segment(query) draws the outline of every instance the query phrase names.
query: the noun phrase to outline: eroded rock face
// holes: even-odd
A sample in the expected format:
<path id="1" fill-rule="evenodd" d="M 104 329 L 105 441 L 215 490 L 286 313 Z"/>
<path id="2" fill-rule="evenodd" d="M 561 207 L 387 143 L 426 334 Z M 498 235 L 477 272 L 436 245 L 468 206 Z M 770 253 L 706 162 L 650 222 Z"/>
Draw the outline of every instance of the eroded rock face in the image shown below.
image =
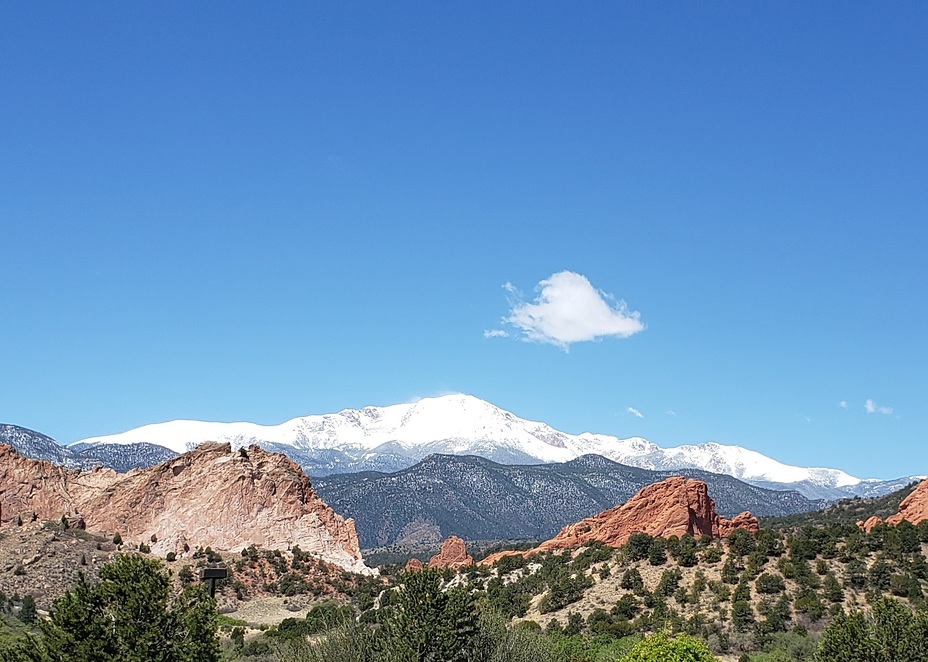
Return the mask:
<path id="1" fill-rule="evenodd" d="M 625 544 L 633 533 L 640 532 L 656 537 L 681 536 L 685 534 L 696 536 L 707 535 L 715 538 L 728 536 L 734 529 L 743 528 L 753 532 L 758 530 L 758 520 L 746 512 L 728 520 L 717 515 L 714 504 L 703 481 L 673 477 L 644 488 L 625 503 L 575 523 L 565 526 L 557 536 L 522 554 L 527 556 L 538 552 L 579 548 L 596 540 L 615 549 Z M 501 557 L 513 552 L 502 552 L 483 559 L 480 564 L 491 564 Z"/>
<path id="2" fill-rule="evenodd" d="M 921 482 L 900 504 L 899 512 L 886 518 L 886 524 L 894 526 L 905 520 L 914 525 L 928 519 L 928 479 Z M 858 526 L 868 533 L 883 520 L 873 515 L 864 522 L 857 522 Z"/>
<path id="3" fill-rule="evenodd" d="M 871 516 L 865 521 L 858 521 L 857 526 L 863 530 L 868 533 L 877 525 L 883 521 L 879 517 L 875 516 Z"/>
<path id="4" fill-rule="evenodd" d="M 229 444 L 201 444 L 197 449 L 150 468 L 119 474 L 105 468 L 86 472 L 64 469 L 51 463 L 23 458 L 7 446 L 0 446 L 0 515 L 3 521 L 15 520 L 18 513 L 32 511 L 45 520 L 80 514 L 90 531 L 119 532 L 125 541 L 148 543 L 154 553 L 181 552 L 185 546 L 237 551 L 252 544 L 261 547 L 286 549 L 293 545 L 355 572 L 373 572 L 363 564 L 353 519 L 343 519 L 318 498 L 300 467 L 281 454 L 269 453 L 256 446 L 233 452 Z"/>
<path id="5" fill-rule="evenodd" d="M 726 535 L 736 528 L 735 519 L 741 526 L 752 521 L 756 529 L 757 520 L 744 513 L 720 526 L 721 518 L 716 514 L 714 503 L 709 496 L 706 484 L 702 481 L 680 477 L 673 477 L 644 488 L 624 504 L 607 510 L 599 514 L 576 523 L 565 526 L 559 534 L 538 547 L 539 551 L 576 548 L 593 541 L 599 541 L 611 547 L 619 547 L 625 544 L 633 533 L 640 532 L 656 537 L 680 536 L 684 535 L 721 537 L 723 529 Z"/>
<path id="6" fill-rule="evenodd" d="M 905 520 L 914 525 L 919 523 L 924 520 L 928 519 L 928 478 L 919 484 L 912 493 L 901 502 L 900 509 L 898 513 L 887 518 L 887 524 L 896 525 Z"/>
<path id="7" fill-rule="evenodd" d="M 473 565 L 473 558 L 467 554 L 465 542 L 459 537 L 452 535 L 445 540 L 442 545 L 439 553 L 431 557 L 428 564 L 428 568 L 437 568 L 444 569 L 448 568 L 455 570 Z"/>
<path id="8" fill-rule="evenodd" d="M 753 534 L 759 532 L 759 522 L 757 517 L 752 516 L 750 512 L 745 511 L 737 515 L 731 521 L 721 516 L 718 517 L 718 536 L 722 538 L 726 538 L 736 529 L 743 529 Z"/>

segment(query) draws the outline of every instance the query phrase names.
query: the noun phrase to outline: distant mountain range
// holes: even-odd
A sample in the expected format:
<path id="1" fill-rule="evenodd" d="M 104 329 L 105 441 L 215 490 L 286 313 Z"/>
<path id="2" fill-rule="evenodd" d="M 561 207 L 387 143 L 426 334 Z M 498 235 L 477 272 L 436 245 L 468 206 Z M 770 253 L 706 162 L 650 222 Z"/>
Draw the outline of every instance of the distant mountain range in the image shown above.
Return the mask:
<path id="1" fill-rule="evenodd" d="M 455 394 L 404 404 L 301 417 L 273 426 L 244 423 L 216 423 L 197 421 L 175 421 L 144 426 L 120 434 L 83 439 L 67 449 L 110 466 L 127 466 L 163 452 L 182 453 L 210 440 L 231 443 L 235 448 L 257 444 L 268 450 L 284 453 L 315 477 L 370 470 L 392 472 L 407 468 L 432 454 L 475 455 L 502 464 L 536 464 L 566 462 L 592 453 L 625 465 L 660 471 L 692 468 L 731 476 L 755 485 L 775 489 L 795 489 L 810 499 L 834 500 L 850 496 L 876 496 L 888 493 L 919 478 L 913 475 L 890 481 L 857 478 L 837 469 L 789 466 L 743 447 L 710 443 L 664 449 L 639 436 L 626 439 L 591 433 L 568 435 L 540 422 L 528 421 L 471 395 Z"/>
<path id="2" fill-rule="evenodd" d="M 62 466 L 87 469 L 96 466 L 106 466 L 122 473 L 133 468 L 152 466 L 176 456 L 176 453 L 162 446 L 148 443 L 130 444 L 122 446 L 96 446 L 77 444 L 67 447 L 62 446 L 50 437 L 27 428 L 8 424 L 0 424 L 0 443 L 7 444 L 23 456 L 33 459 L 47 460 Z"/>
<path id="3" fill-rule="evenodd" d="M 72 467 L 85 467 L 84 458 L 78 453 L 71 449 L 62 446 L 53 439 L 41 433 L 19 426 L 8 424 L 0 424 L 0 443 L 9 445 L 23 456 L 33 459 L 47 460 L 63 466 Z"/>
<path id="4" fill-rule="evenodd" d="M 542 539 L 553 537 L 563 526 L 623 503 L 644 487 L 677 474 L 705 481 L 718 513 L 729 517 L 747 509 L 759 516 L 789 515 L 819 509 L 825 502 L 808 500 L 796 491 L 776 491 L 756 487 L 729 476 L 693 469 L 655 471 L 625 466 L 593 454 L 565 462 L 536 465 L 502 465 L 480 457 L 435 454 L 407 469 L 392 473 L 369 472 L 331 475 L 312 482 L 319 496 L 340 515 L 354 518 L 362 548 L 435 543 L 453 534 L 469 540 Z"/>

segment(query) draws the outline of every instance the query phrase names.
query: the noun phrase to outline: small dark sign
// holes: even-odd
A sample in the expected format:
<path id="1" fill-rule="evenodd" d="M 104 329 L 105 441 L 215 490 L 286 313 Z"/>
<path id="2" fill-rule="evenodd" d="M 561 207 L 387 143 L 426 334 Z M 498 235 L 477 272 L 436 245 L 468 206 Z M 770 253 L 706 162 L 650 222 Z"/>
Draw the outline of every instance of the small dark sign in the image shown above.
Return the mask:
<path id="1" fill-rule="evenodd" d="M 225 568 L 201 568 L 200 575 L 201 580 L 211 580 L 226 579 L 228 576 L 228 570 Z"/>

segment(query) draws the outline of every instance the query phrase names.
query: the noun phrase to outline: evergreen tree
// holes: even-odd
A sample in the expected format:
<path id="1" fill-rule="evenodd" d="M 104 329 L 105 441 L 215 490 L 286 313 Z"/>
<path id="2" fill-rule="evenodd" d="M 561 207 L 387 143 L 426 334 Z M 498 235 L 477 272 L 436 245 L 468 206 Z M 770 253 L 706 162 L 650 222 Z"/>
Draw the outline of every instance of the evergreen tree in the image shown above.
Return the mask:
<path id="1" fill-rule="evenodd" d="M 823 633 L 814 657 L 815 662 L 872 662 L 876 661 L 897 662 L 922 662 L 928 658 L 928 612 L 924 608 L 915 614 L 898 600 L 880 597 L 873 605 L 873 611 L 869 617 L 860 612 L 849 614 L 840 611 Z"/>
<path id="2" fill-rule="evenodd" d="M 841 603 L 844 598 L 844 592 L 840 584 L 834 574 L 830 572 L 825 576 L 824 585 L 824 593 L 826 598 L 833 603 Z"/>
<path id="3" fill-rule="evenodd" d="M 403 577 L 403 585 L 396 600 L 396 610 L 387 625 L 387 645 L 394 647 L 400 658 L 422 662 L 450 662 L 461 659 L 469 642 L 476 632 L 476 615 L 472 597 L 465 589 L 458 587 L 443 592 L 441 572 L 434 568 L 407 573 Z"/>
<path id="4" fill-rule="evenodd" d="M 23 597 L 19 614 L 19 618 L 26 624 L 31 625 L 37 621 L 37 612 L 35 600 L 33 596 L 28 594 Z"/>
<path id="5" fill-rule="evenodd" d="M 38 645 L 45 659 L 55 662 L 100 662 L 114 660 L 125 662 L 214 662 L 219 660 L 219 645 L 216 637 L 217 617 L 215 602 L 198 587 L 188 587 L 177 601 L 172 603 L 170 579 L 159 561 L 132 554 L 118 556 L 100 569 L 98 584 L 89 585 L 81 574 L 76 586 L 55 601 L 49 620 L 41 623 L 44 638 Z"/>
<path id="6" fill-rule="evenodd" d="M 621 579 L 620 585 L 623 589 L 637 591 L 641 590 L 644 586 L 642 576 L 637 568 L 632 567 L 626 570 Z"/>

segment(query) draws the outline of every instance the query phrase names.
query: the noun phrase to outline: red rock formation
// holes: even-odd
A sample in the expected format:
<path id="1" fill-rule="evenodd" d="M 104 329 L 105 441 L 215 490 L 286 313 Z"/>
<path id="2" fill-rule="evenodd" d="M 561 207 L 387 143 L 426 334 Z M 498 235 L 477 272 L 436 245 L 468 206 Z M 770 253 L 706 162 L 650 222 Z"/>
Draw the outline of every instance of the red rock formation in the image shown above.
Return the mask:
<path id="1" fill-rule="evenodd" d="M 900 504 L 900 509 L 898 513 L 887 518 L 887 524 L 896 525 L 905 520 L 914 525 L 928 519 L 928 479 L 921 482 Z"/>
<path id="2" fill-rule="evenodd" d="M 718 517 L 718 536 L 722 538 L 726 538 L 736 529 L 744 529 L 751 533 L 755 533 L 759 531 L 759 522 L 757 518 L 752 516 L 750 512 L 745 511 L 737 515 L 730 520 L 721 516 Z"/>
<path id="3" fill-rule="evenodd" d="M 524 552 L 520 551 L 504 551 L 496 552 L 485 557 L 478 562 L 478 565 L 485 566 L 491 566 L 504 557 L 518 555 L 522 556 L 526 558 L 536 550 L 529 550 Z"/>
<path id="4" fill-rule="evenodd" d="M 473 565 L 473 558 L 467 554 L 465 543 L 462 539 L 453 535 L 444 540 L 439 553 L 431 557 L 428 564 L 428 568 L 437 568 L 444 569 L 449 568 L 454 570 Z"/>
<path id="5" fill-rule="evenodd" d="M 862 529 L 868 533 L 878 524 L 879 524 L 883 521 L 879 517 L 875 516 L 871 516 L 865 521 L 858 521 L 857 526 Z"/>
<path id="6" fill-rule="evenodd" d="M 758 520 L 746 512 L 728 520 L 717 515 L 705 483 L 699 480 L 673 477 L 644 488 L 625 503 L 575 523 L 566 525 L 557 536 L 526 552 L 516 552 L 526 557 L 537 552 L 579 548 L 596 540 L 616 549 L 625 544 L 633 533 L 640 532 L 656 537 L 680 536 L 687 534 L 698 536 L 726 537 L 737 528 L 743 528 L 753 532 L 758 530 Z M 515 552 L 500 552 L 482 560 L 480 565 L 490 565 L 503 556 L 510 555 Z"/>
<path id="7" fill-rule="evenodd" d="M 894 526 L 905 520 L 914 525 L 928 519 L 928 479 L 921 482 L 900 504 L 899 512 L 886 518 L 886 524 Z M 883 520 L 873 515 L 864 522 L 857 522 L 858 526 L 868 533 Z"/>
<path id="8" fill-rule="evenodd" d="M 743 513 L 730 523 L 727 519 L 722 527 L 706 485 L 703 481 L 678 477 L 672 477 L 644 488 L 627 502 L 579 522 L 565 526 L 558 535 L 540 545 L 538 551 L 576 548 L 593 541 L 599 541 L 611 547 L 619 547 L 627 542 L 632 533 L 641 532 L 656 537 L 681 536 L 685 534 L 720 537 L 723 528 L 726 535 L 736 528 L 735 521 L 740 525 L 753 525 L 756 529 L 757 521 L 747 513 Z"/>
<path id="9" fill-rule="evenodd" d="M 0 510 L 5 520 L 15 519 L 19 512 L 34 511 L 42 520 L 80 513 L 89 531 L 119 532 L 124 540 L 149 544 L 154 553 L 181 552 L 185 545 L 235 551 L 251 545 L 283 549 L 298 544 L 302 550 L 356 572 L 371 572 L 363 563 L 353 520 L 344 520 L 318 498 L 301 468 L 283 455 L 267 452 L 256 446 L 233 452 L 229 444 L 202 444 L 195 450 L 151 468 L 119 474 L 105 468 L 86 472 L 65 469 L 44 461 L 25 459 L 7 446 L 0 445 Z"/>
<path id="10" fill-rule="evenodd" d="M 417 558 L 413 557 L 408 560 L 405 566 L 405 572 L 413 572 L 420 571 L 424 568 L 422 561 Z"/>

